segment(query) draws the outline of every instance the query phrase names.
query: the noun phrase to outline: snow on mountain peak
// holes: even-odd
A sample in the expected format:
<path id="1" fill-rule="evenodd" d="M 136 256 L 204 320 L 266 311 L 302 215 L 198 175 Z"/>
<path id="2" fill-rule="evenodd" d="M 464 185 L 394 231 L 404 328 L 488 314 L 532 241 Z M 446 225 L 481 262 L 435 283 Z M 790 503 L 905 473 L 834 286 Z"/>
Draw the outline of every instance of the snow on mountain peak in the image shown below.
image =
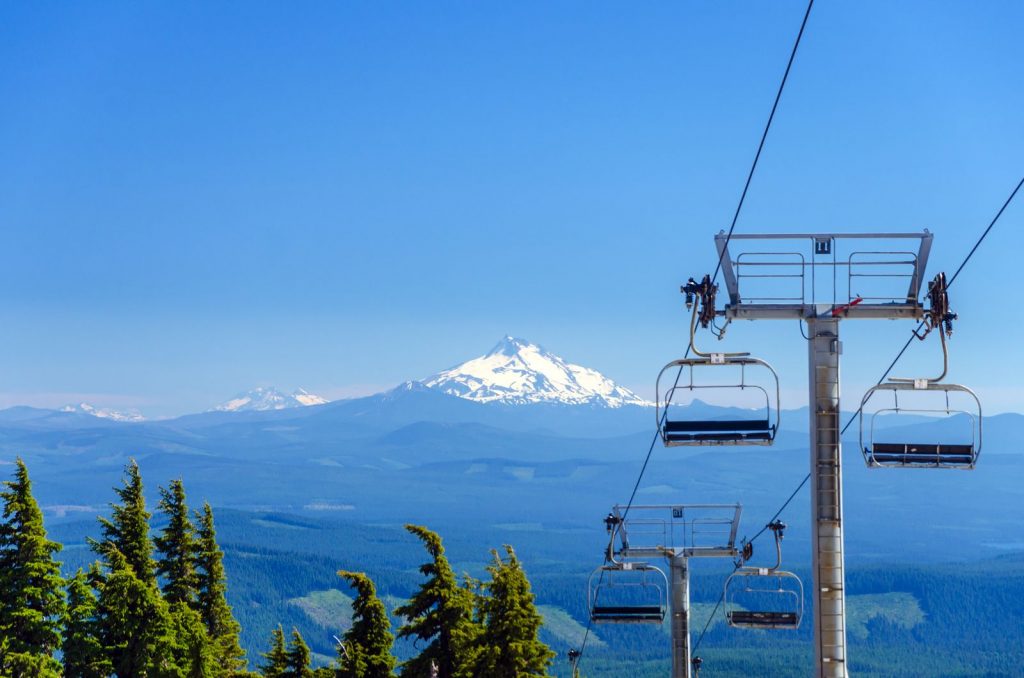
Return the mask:
<path id="1" fill-rule="evenodd" d="M 628 389 L 619 386 L 596 370 L 570 363 L 537 345 L 522 339 L 506 336 L 486 354 L 441 372 L 416 383 L 421 386 L 459 397 L 480 402 L 498 402 L 518 404 L 533 403 L 597 404 L 615 408 L 625 405 L 650 405 Z"/>
<path id="2" fill-rule="evenodd" d="M 133 409 L 121 411 L 108 408 L 100 408 L 87 403 L 82 402 L 77 404 L 67 404 L 59 410 L 63 412 L 85 414 L 100 418 L 121 422 L 140 422 L 145 420 L 144 416 L 136 410 Z"/>
<path id="3" fill-rule="evenodd" d="M 266 411 L 325 404 L 330 401 L 300 388 L 289 394 L 284 393 L 274 388 L 258 387 L 247 392 L 242 393 L 227 401 L 215 407 L 211 411 L 231 412 L 250 411 Z"/>

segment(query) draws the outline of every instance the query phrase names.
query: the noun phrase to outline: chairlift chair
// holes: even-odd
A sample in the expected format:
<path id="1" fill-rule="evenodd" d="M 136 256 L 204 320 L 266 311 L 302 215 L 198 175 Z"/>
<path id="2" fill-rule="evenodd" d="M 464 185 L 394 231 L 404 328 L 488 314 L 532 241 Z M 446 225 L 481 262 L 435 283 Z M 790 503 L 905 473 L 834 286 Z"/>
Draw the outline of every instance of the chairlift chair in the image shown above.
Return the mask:
<path id="1" fill-rule="evenodd" d="M 774 533 L 777 559 L 773 567 L 740 566 L 726 579 L 723 596 L 725 604 L 727 622 L 731 627 L 756 629 L 798 629 L 803 615 L 804 601 L 803 583 L 797 575 L 781 569 L 781 542 L 785 525 L 777 520 L 766 526 Z M 753 554 L 752 544 L 748 542 L 743 552 L 743 562 Z"/>
<path id="2" fill-rule="evenodd" d="M 664 621 L 668 607 L 668 579 L 662 570 L 650 564 L 635 562 L 623 562 L 604 565 L 596 569 L 590 577 L 588 588 L 588 602 L 592 622 L 599 623 L 640 624 L 660 624 Z"/>
<path id="3" fill-rule="evenodd" d="M 982 436 L 982 412 L 980 400 L 973 391 L 963 385 L 942 383 L 948 371 L 948 357 L 947 337 L 952 335 L 952 322 L 958 316 L 950 311 L 944 273 L 939 273 L 929 286 L 928 294 L 930 305 L 925 321 L 925 333 L 915 335 L 922 340 L 933 330 L 938 330 L 943 356 L 943 371 L 938 377 L 919 379 L 893 378 L 868 390 L 863 397 L 859 411 L 860 431 L 860 446 L 868 467 L 927 468 L 949 468 L 969 470 L 974 468 L 981 450 Z M 891 417 L 910 414 L 930 416 L 943 415 L 946 420 L 962 415 L 969 431 L 957 442 L 944 442 L 936 440 L 893 441 L 889 432 L 878 432 L 876 426 L 879 415 Z M 925 393 L 942 393 L 944 401 L 943 407 L 901 407 L 899 397 L 901 393 L 908 394 L 912 400 Z M 894 407 L 875 410 L 870 417 L 870 422 L 866 427 L 864 413 L 870 399 L 879 392 L 892 392 Z M 964 392 L 969 398 L 959 400 L 970 403 L 970 409 L 951 406 L 950 395 Z"/>
<path id="4" fill-rule="evenodd" d="M 661 370 L 656 381 L 656 414 L 659 432 L 665 446 L 738 445 L 772 445 L 779 426 L 780 389 L 778 375 L 767 362 L 744 354 L 740 355 L 713 353 L 704 357 L 679 359 L 669 363 Z M 672 411 L 671 404 L 678 391 L 696 392 L 702 389 L 731 389 L 760 391 L 764 398 L 764 418 L 730 418 L 703 420 L 679 418 Z M 695 379 L 695 368 L 740 367 L 739 383 L 698 383 Z M 748 371 L 751 367 L 768 373 L 774 383 L 774 391 L 748 379 Z M 666 372 L 677 371 L 672 385 L 662 392 L 662 382 Z"/>
<path id="5" fill-rule="evenodd" d="M 772 568 L 742 567 L 733 573 L 726 581 L 726 618 L 730 626 L 740 628 L 767 629 L 799 629 L 803 612 L 803 586 L 801 580 L 793 573 Z"/>
<path id="6" fill-rule="evenodd" d="M 695 336 L 698 323 L 703 327 L 714 329 L 716 286 L 708 274 L 699 283 L 692 278 L 681 289 L 686 298 L 686 306 L 691 312 L 689 332 L 689 347 L 695 357 L 672 361 L 661 370 L 656 381 L 656 420 L 659 433 L 666 446 L 737 445 L 771 445 L 778 429 L 780 392 L 778 376 L 772 367 L 760 359 L 750 357 L 748 353 L 703 353 L 695 346 Z M 765 399 L 765 418 L 757 418 L 701 420 L 676 418 L 672 416 L 671 404 L 678 390 L 694 392 L 701 389 L 744 389 L 760 390 Z M 694 367 L 730 368 L 740 367 L 740 383 L 722 384 L 699 384 L 694 381 Z M 772 423 L 772 399 L 764 385 L 747 381 L 747 367 L 766 368 L 774 381 L 774 423 Z M 665 372 L 678 367 L 672 386 L 662 393 L 661 384 Z M 680 383 L 685 369 L 688 373 L 686 383 Z M 715 332 L 720 340 L 724 334 L 724 328 Z"/>
<path id="7" fill-rule="evenodd" d="M 969 470 L 974 468 L 981 450 L 982 436 L 982 414 L 980 401 L 973 391 L 963 385 L 938 383 L 927 380 L 915 380 L 914 382 L 891 381 L 871 387 L 862 399 L 860 415 L 860 445 L 868 467 L 925 468 L 949 468 Z M 931 440 L 895 441 L 891 429 L 879 430 L 878 423 L 879 417 L 901 417 L 907 415 L 940 416 L 947 420 L 959 416 L 963 418 L 963 434 L 957 442 L 942 442 L 936 439 Z M 907 394 L 914 398 L 923 393 L 941 393 L 945 402 L 942 407 L 906 406 L 900 403 L 900 394 Z M 871 398 L 882 392 L 893 394 L 893 406 L 880 408 L 871 412 L 868 423 L 865 422 L 865 411 Z M 951 406 L 950 393 L 966 393 L 973 406 L 969 409 Z"/>

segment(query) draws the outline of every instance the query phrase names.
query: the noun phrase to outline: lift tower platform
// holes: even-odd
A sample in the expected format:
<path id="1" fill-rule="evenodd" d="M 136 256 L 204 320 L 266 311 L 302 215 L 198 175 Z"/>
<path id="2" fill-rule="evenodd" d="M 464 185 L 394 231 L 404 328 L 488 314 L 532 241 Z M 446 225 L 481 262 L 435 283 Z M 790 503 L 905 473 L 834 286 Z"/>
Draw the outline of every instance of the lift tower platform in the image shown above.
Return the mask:
<path id="1" fill-rule="evenodd" d="M 807 323 L 810 421 L 811 530 L 814 580 L 812 590 L 816 675 L 822 678 L 847 678 L 846 626 L 840 408 L 840 322 L 859 319 L 921 319 L 925 312 L 919 299 L 933 236 L 926 230 L 919 233 L 877 233 L 753 234 L 715 235 L 715 239 L 729 301 L 718 314 L 729 320 L 797 319 Z M 733 258 L 730 248 L 745 250 Z M 757 249 L 744 249 L 755 240 Z"/>
<path id="2" fill-rule="evenodd" d="M 689 558 L 736 558 L 739 554 L 735 544 L 742 508 L 740 504 L 666 504 L 661 505 L 615 505 L 605 520 L 610 538 L 605 557 L 606 565 L 598 570 L 603 574 L 618 571 L 625 572 L 655 569 L 646 562 L 663 558 L 668 561 L 670 574 L 667 578 L 666 598 L 671 598 L 668 606 L 672 647 L 672 665 L 671 678 L 691 678 L 691 666 L 689 628 Z M 592 577 L 589 599 L 593 621 L 614 621 L 608 618 L 599 618 L 594 614 L 600 603 L 600 581 L 595 588 Z M 635 618 L 624 618 L 623 623 L 643 622 Z"/>

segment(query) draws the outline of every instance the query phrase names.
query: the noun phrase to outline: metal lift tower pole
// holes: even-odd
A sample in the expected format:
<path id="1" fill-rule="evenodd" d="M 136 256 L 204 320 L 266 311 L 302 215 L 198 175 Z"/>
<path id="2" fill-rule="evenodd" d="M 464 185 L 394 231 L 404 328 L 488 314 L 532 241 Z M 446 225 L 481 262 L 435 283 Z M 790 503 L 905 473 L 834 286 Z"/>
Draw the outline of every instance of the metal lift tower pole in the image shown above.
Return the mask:
<path id="1" fill-rule="evenodd" d="M 847 677 L 846 661 L 844 549 L 841 460 L 839 381 L 839 357 L 841 353 L 838 317 L 811 319 L 807 321 L 809 330 L 810 448 L 812 515 L 812 545 L 814 581 L 812 592 L 816 665 L 822 678 Z"/>
<path id="2" fill-rule="evenodd" d="M 672 678 L 691 678 L 689 623 L 690 602 L 689 587 L 689 569 L 687 557 L 680 552 L 670 558 L 671 586 L 672 603 L 671 608 L 672 670 Z"/>

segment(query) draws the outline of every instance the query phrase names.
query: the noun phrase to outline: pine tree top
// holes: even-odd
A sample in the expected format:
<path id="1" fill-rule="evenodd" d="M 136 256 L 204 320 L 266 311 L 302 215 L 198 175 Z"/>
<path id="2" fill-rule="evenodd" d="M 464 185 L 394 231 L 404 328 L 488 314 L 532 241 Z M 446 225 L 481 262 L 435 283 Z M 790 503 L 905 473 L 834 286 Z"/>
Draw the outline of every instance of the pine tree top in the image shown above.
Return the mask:
<path id="1" fill-rule="evenodd" d="M 140 470 L 135 460 L 131 459 L 124 469 L 123 486 L 113 488 L 121 502 L 110 504 L 112 512 L 111 518 L 99 517 L 104 538 L 102 542 L 91 541 L 95 550 L 109 560 L 108 551 L 112 548 L 120 552 L 138 577 L 145 582 L 155 582 L 155 564 L 152 558 L 153 546 L 149 532 L 149 521 L 151 516 L 146 507 Z"/>
<path id="2" fill-rule="evenodd" d="M 0 637 L 7 641 L 9 652 L 30 654 L 48 658 L 59 645 L 61 624 L 64 611 L 64 581 L 60 575 L 60 565 L 53 556 L 62 549 L 59 543 L 49 541 L 44 527 L 42 512 L 32 494 L 32 486 L 26 464 L 18 457 L 13 481 L 4 481 L 0 499 L 4 503 L 0 525 Z"/>
<path id="3" fill-rule="evenodd" d="M 160 488 L 159 510 L 169 519 L 167 525 L 154 540 L 155 549 L 161 556 L 155 570 L 164 580 L 164 594 L 169 603 L 186 602 L 191 604 L 195 600 L 198 583 L 195 568 L 197 546 L 194 526 L 190 518 L 183 482 L 179 479 L 171 481 L 169 488 Z"/>

